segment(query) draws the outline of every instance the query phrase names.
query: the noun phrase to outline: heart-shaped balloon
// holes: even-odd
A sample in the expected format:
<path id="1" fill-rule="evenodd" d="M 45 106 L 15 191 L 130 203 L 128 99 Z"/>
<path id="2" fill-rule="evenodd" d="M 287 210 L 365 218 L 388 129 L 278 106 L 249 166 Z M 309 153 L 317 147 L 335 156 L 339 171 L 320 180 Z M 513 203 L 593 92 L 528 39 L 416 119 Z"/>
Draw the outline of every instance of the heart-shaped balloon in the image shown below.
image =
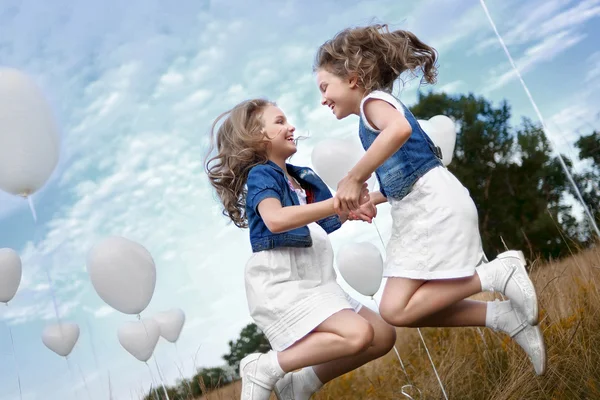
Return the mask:
<path id="1" fill-rule="evenodd" d="M 118 330 L 118 339 L 123 348 L 140 361 L 145 362 L 151 357 L 158 341 L 160 334 L 160 329 L 158 323 L 153 319 L 144 319 L 140 321 L 130 322 L 124 323 Z"/>
<path id="2" fill-rule="evenodd" d="M 354 289 L 358 292 L 366 296 L 372 296 L 376 294 L 381 284 L 383 277 L 383 258 L 378 248 L 370 242 L 361 242 L 348 244 L 342 247 L 339 251 L 337 257 L 337 263 L 340 273 L 345 281 Z"/>
<path id="3" fill-rule="evenodd" d="M 65 357 L 69 355 L 77 342 L 80 334 L 80 329 L 78 325 L 79 324 L 63 322 L 46 326 L 42 333 L 42 340 L 45 346 L 59 355 Z"/>
<path id="4" fill-rule="evenodd" d="M 446 116 L 442 115 L 437 115 L 427 120 L 417 120 L 424 132 L 429 136 L 436 146 L 440 147 L 442 151 L 442 161 L 445 166 L 449 165 L 452 160 L 454 152 L 456 140 L 456 126 L 453 120 Z"/>
<path id="5" fill-rule="evenodd" d="M 18 253 L 11 249 L 7 248 L 2 248 L 0 251 L 0 302 L 6 303 L 12 300 L 17 291 L 21 281 L 22 275 L 22 263 Z"/>
<path id="6" fill-rule="evenodd" d="M 179 337 L 185 322 L 185 315 L 182 309 L 176 308 L 158 313 L 152 318 L 158 323 L 160 330 L 160 335 L 171 343 L 175 343 Z"/>

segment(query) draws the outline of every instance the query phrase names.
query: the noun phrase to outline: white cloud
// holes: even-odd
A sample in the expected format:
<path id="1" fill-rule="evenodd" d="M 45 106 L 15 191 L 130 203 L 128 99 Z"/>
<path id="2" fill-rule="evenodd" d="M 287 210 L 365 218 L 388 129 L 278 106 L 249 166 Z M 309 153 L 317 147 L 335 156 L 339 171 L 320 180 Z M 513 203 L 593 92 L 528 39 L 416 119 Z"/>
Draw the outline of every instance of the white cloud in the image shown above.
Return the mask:
<path id="1" fill-rule="evenodd" d="M 568 31 L 561 31 L 528 48 L 521 57 L 514 61 L 522 76 L 533 70 L 537 66 L 547 61 L 551 61 L 558 55 L 566 51 L 580 42 L 587 36 L 584 34 L 578 34 Z M 517 74 L 515 70 L 511 69 L 509 71 L 502 73 L 499 77 L 495 71 L 493 71 L 488 81 L 493 82 L 485 87 L 482 91 L 488 93 L 503 87 L 510 82 L 517 78 Z"/>
<path id="2" fill-rule="evenodd" d="M 116 325 L 128 318 L 102 303 L 93 290 L 85 270 L 86 254 L 97 240 L 107 235 L 118 234 L 140 242 L 151 251 L 158 268 L 157 289 L 146 314 L 179 305 L 186 310 L 188 320 L 178 346 L 185 360 L 185 376 L 191 375 L 196 366 L 218 364 L 227 344 L 249 320 L 244 291 L 243 267 L 250 253 L 247 232 L 226 224 L 218 209 L 201 164 L 211 119 L 246 97 L 266 96 L 277 101 L 302 133 L 310 132 L 310 139 L 302 143 L 293 163 L 311 166 L 310 155 L 313 144 L 327 137 L 342 137 L 357 141 L 355 117 L 339 122 L 320 103 L 311 68 L 316 45 L 344 26 L 369 23 L 374 7 L 369 2 L 353 2 L 338 9 L 339 4 L 322 2 L 308 8 L 300 2 L 274 3 L 261 8 L 229 1 L 212 5 L 208 14 L 195 2 L 180 2 L 175 9 L 162 3 L 137 1 L 124 5 L 118 2 L 77 4 L 61 1 L 33 6 L 22 4 L 18 16 L 0 20 L 0 58 L 33 72 L 43 84 L 57 108 L 63 128 L 63 157 L 55 178 L 37 207 L 45 213 L 35 238 L 20 247 L 25 266 L 22 287 L 11 306 L 3 310 L 1 318 L 12 324 L 33 325 L 54 319 L 54 306 L 44 270 L 49 267 L 61 318 L 101 318 L 93 327 L 99 331 L 116 394 L 127 394 L 132 386 L 149 385 L 148 370 L 120 348 L 115 336 Z M 462 6 L 454 24 L 445 23 L 455 14 L 443 1 L 417 3 L 413 9 L 394 1 L 381 1 L 376 9 L 380 20 L 402 24 L 411 11 L 420 18 L 409 19 L 411 24 L 424 21 L 416 31 L 446 52 L 484 29 L 476 5 Z M 352 240 L 368 240 L 381 245 L 375 228 L 362 223 L 349 223 L 331 237 L 335 249 Z M 409 105 L 415 101 L 419 88 L 415 79 L 402 92 L 402 100 Z M 383 206 L 377 221 L 385 239 L 390 234 L 388 210 Z M 168 382 L 174 382 L 180 376 L 175 367 L 163 361 Z M 160 344 L 156 357 L 170 361 L 172 345 Z M 533 44 L 527 57 L 543 59 L 545 49 Z M 454 79 L 440 89 L 457 90 L 462 84 Z M 68 390 L 69 382 L 56 379 L 53 388 Z M 340 281 L 345 288 L 372 307 L 368 301 Z M 5 200 L 0 195 L 0 214 L 4 212 Z M 46 370 L 36 372 L 51 381 Z M 50 382 L 38 390 L 47 393 Z M 578 36 L 569 32 L 562 40 Z"/>
<path id="3" fill-rule="evenodd" d="M 586 22 L 600 15 L 600 0 L 594 0 L 575 2 L 567 0 L 538 0 L 525 2 L 506 2 L 501 10 L 489 9 L 492 17 L 509 49 L 519 48 L 540 41 L 549 36 L 553 36 L 562 31 L 579 31 Z M 491 50 L 489 48 L 498 46 L 497 40 L 490 28 L 487 32 L 486 37 L 477 42 L 473 48 L 474 52 L 479 53 Z"/>
<path id="4" fill-rule="evenodd" d="M 464 87 L 465 83 L 461 80 L 457 80 L 450 82 L 441 86 L 437 89 L 442 92 L 450 93 L 452 92 L 456 92 L 459 88 Z"/>
<path id="5" fill-rule="evenodd" d="M 599 78 L 600 78 L 600 51 L 591 54 L 587 60 L 587 62 L 590 66 L 586 74 L 585 81 L 587 82 L 591 82 Z"/>

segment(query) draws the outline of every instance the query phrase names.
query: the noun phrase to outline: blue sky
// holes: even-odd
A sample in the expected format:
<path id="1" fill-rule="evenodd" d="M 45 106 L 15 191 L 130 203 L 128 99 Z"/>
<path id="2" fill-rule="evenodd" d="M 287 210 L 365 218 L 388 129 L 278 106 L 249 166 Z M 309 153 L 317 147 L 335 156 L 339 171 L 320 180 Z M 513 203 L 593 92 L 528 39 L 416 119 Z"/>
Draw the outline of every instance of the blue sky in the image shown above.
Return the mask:
<path id="1" fill-rule="evenodd" d="M 78 2 L 63 0 L 48 2 L 4 0 L 0 8 L 0 65 L 16 67 L 32 75 L 45 92 L 61 125 L 61 160 L 49 183 L 34 198 L 39 220 L 35 225 L 26 202 L 0 192 L 0 247 L 16 248 L 23 260 L 24 274 L 20 289 L 12 303 L 0 311 L 0 374 L 1 400 L 20 398 L 8 327 L 12 330 L 25 399 L 86 398 L 80 374 L 84 374 L 93 399 L 107 399 L 108 370 L 116 398 L 133 398 L 150 384 L 148 368 L 121 349 L 115 333 L 121 323 L 135 318 L 111 310 L 94 292 L 85 270 L 86 254 L 96 241 L 108 235 L 122 235 L 143 244 L 156 260 L 158 279 L 153 300 L 142 316 L 180 306 L 188 317 L 176 352 L 173 345 L 161 340 L 155 354 L 170 384 L 180 376 L 175 363 L 183 362 L 184 376 L 190 376 L 195 366 L 218 366 L 230 340 L 249 320 L 243 285 L 243 268 L 250 251 L 246 232 L 226 225 L 203 172 L 202 160 L 212 119 L 242 99 L 260 96 L 276 100 L 301 133 L 310 132 L 311 139 L 304 141 L 292 162 L 309 166 L 311 149 L 318 141 L 331 136 L 355 140 L 356 118 L 338 122 L 320 102 L 311 67 L 316 47 L 339 30 L 351 25 L 363 25 L 376 20 L 413 32 L 440 51 L 439 83 L 432 90 L 483 95 L 496 103 L 507 98 L 517 119 L 535 114 L 497 42 L 478 1 L 423 0 L 419 1 L 283 1 L 245 2 L 240 0 L 159 2 L 135 0 L 131 1 Z M 581 1 L 553 0 L 493 0 L 487 4 L 551 130 L 553 140 L 568 155 L 575 156 L 573 142 L 578 135 L 600 128 L 600 50 L 594 37 L 600 37 L 600 0 Z M 40 334 L 44 326 L 57 320 L 44 268 L 50 268 L 60 318 L 78 323 L 83 331 L 70 359 L 72 376 L 65 360 L 43 347 Z M 335 249 L 350 241 L 370 240 L 381 247 L 374 227 L 354 222 L 331 236 Z M 402 90 L 401 99 L 408 105 L 415 103 L 418 88 L 412 83 Z M 387 209 L 384 205 L 377 220 L 384 237 L 390 235 Z M 348 290 L 372 307 L 368 300 Z"/>

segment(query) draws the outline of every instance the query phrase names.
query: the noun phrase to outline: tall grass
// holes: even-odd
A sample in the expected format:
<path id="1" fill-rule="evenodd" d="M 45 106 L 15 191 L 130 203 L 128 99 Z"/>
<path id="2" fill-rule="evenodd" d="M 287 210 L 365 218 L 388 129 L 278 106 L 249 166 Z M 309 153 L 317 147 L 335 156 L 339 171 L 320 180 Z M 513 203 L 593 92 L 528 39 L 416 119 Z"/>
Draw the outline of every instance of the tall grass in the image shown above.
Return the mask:
<path id="1" fill-rule="evenodd" d="M 507 400 L 511 399 L 600 399 L 600 269 L 600 248 L 584 251 L 562 261 L 543 264 L 537 261 L 531 264 L 531 275 L 536 287 L 540 304 L 540 318 L 547 348 L 548 366 L 545 376 L 537 377 L 530 362 L 520 347 L 507 336 L 484 328 L 425 328 L 421 329 L 449 398 L 462 400 L 475 399 Z M 398 360 L 393 352 L 329 383 L 313 397 L 314 400 L 367 399 L 404 399 L 401 390 L 403 385 L 413 384 L 404 390 L 415 399 L 443 399 L 442 394 L 416 329 L 398 329 L 397 347 L 407 370 L 410 382 L 401 370 Z M 240 392 L 239 381 L 227 387 L 206 394 L 202 399 L 211 400 L 239 399 Z M 491 294 L 480 294 L 473 298 L 492 299 Z"/>

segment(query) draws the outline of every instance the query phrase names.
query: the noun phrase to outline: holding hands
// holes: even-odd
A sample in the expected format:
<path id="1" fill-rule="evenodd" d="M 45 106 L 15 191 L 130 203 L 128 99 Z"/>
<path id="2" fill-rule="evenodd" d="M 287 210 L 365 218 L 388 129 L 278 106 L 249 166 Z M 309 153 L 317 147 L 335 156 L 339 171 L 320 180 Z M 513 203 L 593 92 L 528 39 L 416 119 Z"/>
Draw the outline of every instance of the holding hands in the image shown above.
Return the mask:
<path id="1" fill-rule="evenodd" d="M 339 182 L 337 191 L 334 200 L 334 207 L 339 216 L 348 220 L 361 220 L 371 223 L 373 218 L 377 215 L 377 210 L 375 205 L 371 202 L 367 184 L 352 180 L 348 175 Z"/>

